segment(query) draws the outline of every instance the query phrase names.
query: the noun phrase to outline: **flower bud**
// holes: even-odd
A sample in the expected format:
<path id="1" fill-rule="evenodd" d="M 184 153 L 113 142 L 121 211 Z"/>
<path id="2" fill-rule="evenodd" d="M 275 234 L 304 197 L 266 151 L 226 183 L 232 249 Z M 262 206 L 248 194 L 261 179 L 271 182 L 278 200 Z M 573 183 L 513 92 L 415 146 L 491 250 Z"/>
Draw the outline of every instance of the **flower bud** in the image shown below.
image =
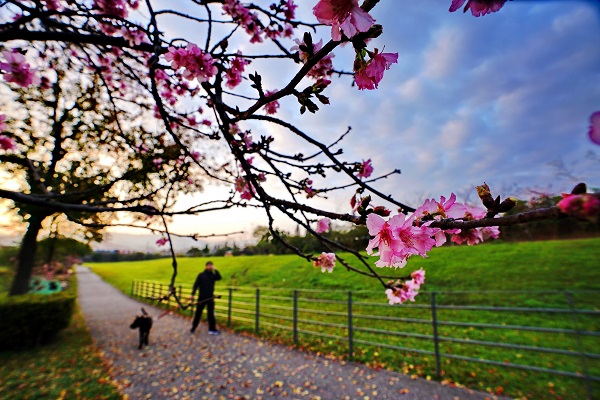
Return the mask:
<path id="1" fill-rule="evenodd" d="M 476 187 L 478 195 L 482 201 L 483 205 L 487 208 L 491 208 L 494 204 L 494 200 L 491 194 L 489 186 L 484 182 L 484 184 Z"/>
<path id="2" fill-rule="evenodd" d="M 512 198 L 507 198 L 501 202 L 498 208 L 498 211 L 503 213 L 509 211 L 516 206 L 516 199 Z"/>
<path id="3" fill-rule="evenodd" d="M 391 214 L 391 210 L 388 209 L 383 206 L 377 206 L 373 208 L 373 213 L 374 213 L 380 216 L 385 217 L 389 216 Z"/>

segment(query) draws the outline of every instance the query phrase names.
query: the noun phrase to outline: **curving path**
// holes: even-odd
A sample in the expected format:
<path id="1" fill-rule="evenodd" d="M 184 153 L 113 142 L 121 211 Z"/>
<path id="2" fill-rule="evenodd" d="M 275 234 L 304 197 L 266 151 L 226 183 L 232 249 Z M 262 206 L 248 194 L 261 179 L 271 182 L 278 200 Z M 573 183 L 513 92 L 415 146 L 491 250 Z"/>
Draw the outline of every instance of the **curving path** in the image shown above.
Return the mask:
<path id="1" fill-rule="evenodd" d="M 451 387 L 385 370 L 375 371 L 361 364 L 340 361 L 318 356 L 225 330 L 218 336 L 208 335 L 206 325 L 202 323 L 194 335 L 190 333 L 191 321 L 176 315 L 168 315 L 155 322 L 150 337 L 150 346 L 137 350 L 137 332 L 128 328 L 142 305 L 154 317 L 163 311 L 139 302 L 123 294 L 85 267 L 77 267 L 79 303 L 92 335 L 111 371 L 112 378 L 129 399 L 261 399 L 274 398 L 323 400 L 334 399 L 400 399 L 413 400 L 497 399 L 489 394 Z"/>

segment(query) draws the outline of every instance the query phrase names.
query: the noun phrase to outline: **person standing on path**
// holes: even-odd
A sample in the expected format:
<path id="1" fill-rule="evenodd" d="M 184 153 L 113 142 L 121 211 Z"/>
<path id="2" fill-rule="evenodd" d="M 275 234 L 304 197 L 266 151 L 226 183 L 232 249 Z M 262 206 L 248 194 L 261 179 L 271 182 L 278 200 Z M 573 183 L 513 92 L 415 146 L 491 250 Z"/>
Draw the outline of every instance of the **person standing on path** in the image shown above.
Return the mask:
<path id="1" fill-rule="evenodd" d="M 222 279 L 221 275 L 214 267 L 212 262 L 208 261 L 203 272 L 199 273 L 194 284 L 190 299 L 193 299 L 194 294 L 198 289 L 199 293 L 196 310 L 192 324 L 191 333 L 194 333 L 199 323 L 205 306 L 207 309 L 207 318 L 209 326 L 209 334 L 216 335 L 220 333 L 216 328 L 216 320 L 214 312 L 215 308 L 214 291 L 215 282 Z"/>

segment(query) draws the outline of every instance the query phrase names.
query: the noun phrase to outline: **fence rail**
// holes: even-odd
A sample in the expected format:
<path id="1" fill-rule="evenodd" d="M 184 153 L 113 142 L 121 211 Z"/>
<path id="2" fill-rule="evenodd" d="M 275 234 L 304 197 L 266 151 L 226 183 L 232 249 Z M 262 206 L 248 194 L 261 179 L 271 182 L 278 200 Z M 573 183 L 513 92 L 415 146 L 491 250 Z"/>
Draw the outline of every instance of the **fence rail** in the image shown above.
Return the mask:
<path id="1" fill-rule="evenodd" d="M 450 304 L 439 297 L 482 295 L 481 291 L 465 292 L 431 292 L 420 296 L 428 300 L 426 304 L 412 304 L 392 307 L 373 301 L 372 293 L 367 291 L 343 292 L 291 289 L 264 289 L 232 287 L 216 293 L 222 297 L 216 300 L 217 317 L 226 319 L 228 325 L 245 326 L 259 334 L 264 328 L 290 332 L 293 342 L 298 344 L 303 334 L 347 343 L 347 357 L 352 360 L 358 345 L 433 356 L 435 365 L 434 374 L 438 380 L 442 378 L 442 361 L 451 359 L 487 365 L 567 377 L 583 381 L 587 397 L 592 399 L 600 381 L 600 313 L 594 306 L 575 308 L 575 296 L 600 298 L 600 291 L 538 291 L 531 294 L 552 296 L 553 301 L 546 307 Z M 168 294 L 169 285 L 161 282 L 133 281 L 131 291 L 132 295 L 145 299 L 156 299 Z M 487 359 L 477 355 L 480 347 L 493 348 L 529 354 L 528 362 L 514 362 L 506 357 L 513 357 L 513 352 L 501 359 Z M 552 354 L 570 360 L 557 362 L 562 369 L 536 364 L 541 354 Z M 562 347 L 550 347 L 538 342 L 538 337 L 529 335 L 558 335 Z M 190 298 L 192 285 L 180 285 L 176 289 L 181 299 Z M 514 342 L 505 337 L 507 332 L 514 333 L 524 341 L 532 339 L 533 343 Z M 470 332 L 466 337 L 455 337 L 461 327 Z M 532 321 L 531 325 L 523 323 L 523 313 Z M 170 300 L 165 306 L 176 307 L 175 300 Z M 192 300 L 188 313 L 193 315 L 194 305 Z M 496 291 L 490 293 L 508 294 Z"/>

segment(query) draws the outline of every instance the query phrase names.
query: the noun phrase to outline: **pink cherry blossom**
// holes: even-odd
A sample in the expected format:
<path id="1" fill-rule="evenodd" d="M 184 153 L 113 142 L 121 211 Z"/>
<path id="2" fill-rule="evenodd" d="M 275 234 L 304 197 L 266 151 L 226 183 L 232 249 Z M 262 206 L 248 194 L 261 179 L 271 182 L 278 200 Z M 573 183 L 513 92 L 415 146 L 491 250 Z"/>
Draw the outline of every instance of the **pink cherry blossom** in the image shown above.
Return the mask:
<path id="1" fill-rule="evenodd" d="M 437 220 L 448 218 L 463 218 L 467 211 L 466 205 L 456 202 L 456 197 L 453 192 L 448 200 L 443 196 L 441 196 L 439 202 L 434 199 L 428 199 L 419 207 L 415 210 L 414 215 L 418 221 Z M 476 211 L 480 214 L 480 210 Z"/>
<path id="2" fill-rule="evenodd" d="M 340 41 L 342 38 L 342 32 L 346 37 L 351 38 L 360 32 L 367 32 L 376 21 L 366 12 L 359 7 L 358 0 L 320 0 L 313 9 L 313 12 L 319 22 L 328 25 L 332 25 L 331 35 L 333 40 Z"/>
<path id="3" fill-rule="evenodd" d="M 327 272 L 332 273 L 333 269 L 335 266 L 336 258 L 335 253 L 327 253 L 323 252 L 312 264 L 316 267 L 321 267 L 321 270 L 323 273 L 327 271 Z"/>
<path id="4" fill-rule="evenodd" d="M 323 218 L 318 221 L 317 229 L 316 227 L 315 231 L 318 233 L 322 233 L 328 231 L 330 227 L 330 222 L 332 221 L 328 218 Z"/>
<path id="5" fill-rule="evenodd" d="M 232 89 L 239 85 L 242 81 L 242 75 L 244 71 L 245 67 L 250 62 L 238 56 L 234 58 L 231 62 L 231 67 L 225 72 L 226 86 Z"/>
<path id="6" fill-rule="evenodd" d="M 241 4 L 239 0 L 224 0 L 223 7 L 224 12 L 232 17 L 234 21 L 240 24 L 251 37 L 250 42 L 253 43 L 258 43 L 262 42 L 261 34 L 263 33 L 260 22 L 257 16 Z"/>
<path id="7" fill-rule="evenodd" d="M 582 220 L 589 220 L 593 222 L 596 221 L 600 212 L 600 199 L 595 195 L 587 193 L 582 194 L 563 194 L 563 199 L 557 203 L 557 207 L 565 214 L 569 215 Z"/>
<path id="8" fill-rule="evenodd" d="M 251 200 L 254 196 L 254 190 L 249 182 L 243 177 L 237 177 L 235 183 L 235 189 L 240 193 L 240 197 L 245 200 Z"/>
<path id="9" fill-rule="evenodd" d="M 399 214 L 394 216 L 387 221 L 378 215 L 372 213 L 368 215 L 366 223 L 370 235 L 375 236 L 369 242 L 366 250 L 368 254 L 373 254 L 373 249 L 377 247 L 379 251 L 373 255 L 379 255 L 380 259 L 374 263 L 376 266 L 381 267 L 391 266 L 397 268 L 403 268 L 408 258 L 413 255 L 420 255 L 426 258 L 426 252 L 430 250 L 435 244 L 435 240 L 430 237 L 436 232 L 427 226 L 413 226 L 414 217 L 406 218 L 405 214 Z"/>
<path id="10" fill-rule="evenodd" d="M 44 0 L 43 2 L 49 10 L 57 11 L 61 11 L 64 7 L 61 0 Z"/>
<path id="11" fill-rule="evenodd" d="M 124 26 L 121 31 L 123 36 L 132 46 L 136 45 L 140 45 L 142 43 L 148 43 L 148 38 L 146 32 L 140 29 L 131 29 Z"/>
<path id="12" fill-rule="evenodd" d="M 156 166 L 160 166 L 163 162 L 164 160 L 161 158 L 155 158 L 157 159 L 153 159 L 153 164 Z"/>
<path id="13" fill-rule="evenodd" d="M 377 53 L 377 48 L 368 64 L 357 71 L 355 71 L 355 82 L 360 90 L 366 89 L 371 90 L 378 88 L 378 84 L 383 79 L 384 71 L 390 69 L 391 64 L 397 63 L 398 57 L 398 53 Z"/>
<path id="14" fill-rule="evenodd" d="M 15 141 L 11 138 L 5 135 L 0 135 L 0 149 L 7 151 L 8 150 L 16 150 L 16 145 Z"/>
<path id="15" fill-rule="evenodd" d="M 366 178 L 370 177 L 373 171 L 373 168 L 371 164 L 371 159 L 367 159 L 369 160 L 364 161 L 360 167 L 360 170 L 356 177 L 362 178 Z"/>
<path id="16" fill-rule="evenodd" d="M 173 69 L 176 70 L 183 69 L 183 78 L 190 80 L 196 79 L 200 82 L 204 82 L 214 76 L 218 71 L 217 67 L 214 65 L 215 61 L 209 53 L 205 53 L 196 45 L 190 42 L 186 48 L 181 48 L 169 47 L 168 51 L 165 55 L 165 59 L 170 62 Z"/>
<path id="17" fill-rule="evenodd" d="M 28 87 L 34 84 L 39 84 L 41 81 L 40 77 L 36 75 L 37 69 L 31 69 L 30 64 L 26 62 L 24 55 L 14 50 L 13 51 L 5 50 L 1 52 L 6 62 L 0 62 L 0 70 L 3 74 L 4 80 L 8 82 L 12 82 L 22 87 Z"/>
<path id="18" fill-rule="evenodd" d="M 589 137 L 593 143 L 600 145 L 600 111 L 596 111 L 591 115 L 590 120 L 590 125 L 588 133 Z"/>
<path id="19" fill-rule="evenodd" d="M 161 238 L 156 241 L 156 243 L 158 246 L 162 246 L 169 242 L 169 239 L 165 237 Z"/>
<path id="20" fill-rule="evenodd" d="M 416 284 L 420 285 L 419 286 L 423 284 L 425 280 L 425 272 L 422 268 L 418 270 L 417 270 L 410 274 Z"/>
<path id="21" fill-rule="evenodd" d="M 128 3 L 124 0 L 94 0 L 94 4 L 95 8 L 99 10 L 101 14 L 107 15 L 124 19 L 128 14 Z"/>
<path id="22" fill-rule="evenodd" d="M 275 114 L 279 108 L 280 106 L 279 102 L 277 100 L 267 103 L 264 107 L 267 114 Z M 266 91 L 264 95 L 268 97 L 277 92 L 277 90 L 274 90 L 270 91 Z"/>
<path id="23" fill-rule="evenodd" d="M 468 0 L 464 8 L 463 13 L 470 9 L 473 16 L 477 17 L 485 15 L 489 13 L 499 11 L 503 7 L 507 0 Z M 466 0 L 452 0 L 451 6 L 448 11 L 453 12 L 457 10 L 464 4 Z"/>
<path id="24" fill-rule="evenodd" d="M 287 0 L 283 5 L 283 9 L 284 15 L 287 20 L 293 20 L 295 17 L 295 10 L 298 6 L 291 0 Z"/>

